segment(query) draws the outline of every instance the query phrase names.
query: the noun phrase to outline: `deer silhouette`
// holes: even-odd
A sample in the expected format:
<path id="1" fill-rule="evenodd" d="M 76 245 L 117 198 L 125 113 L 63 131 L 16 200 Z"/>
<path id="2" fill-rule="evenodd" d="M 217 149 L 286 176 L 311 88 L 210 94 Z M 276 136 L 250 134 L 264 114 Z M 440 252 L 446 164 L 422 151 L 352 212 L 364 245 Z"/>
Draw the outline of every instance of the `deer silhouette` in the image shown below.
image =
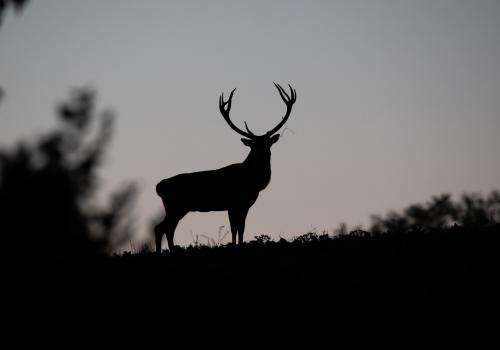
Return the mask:
<path id="1" fill-rule="evenodd" d="M 250 147 L 250 151 L 244 162 L 229 165 L 220 169 L 181 174 L 162 180 L 156 185 L 156 191 L 163 203 L 166 213 L 165 218 L 154 229 L 155 236 L 156 252 L 161 254 L 161 246 L 163 235 L 167 237 L 168 247 L 171 252 L 174 248 L 174 233 L 179 221 L 189 212 L 228 211 L 233 245 L 238 237 L 238 244 L 242 244 L 246 218 L 249 210 L 255 202 L 260 192 L 269 184 L 271 176 L 271 146 L 278 141 L 280 135 L 276 134 L 283 126 L 287 122 L 296 99 L 296 91 L 289 85 L 290 95 L 278 84 L 274 84 L 286 105 L 286 114 L 274 128 L 262 135 L 256 135 L 249 129 L 245 121 L 245 131 L 238 128 L 231 120 L 229 116 L 233 94 L 236 89 L 232 90 L 227 101 L 224 101 L 224 93 L 219 97 L 219 109 L 224 119 L 231 128 L 239 134 L 245 137 L 241 139 L 244 145 Z"/>

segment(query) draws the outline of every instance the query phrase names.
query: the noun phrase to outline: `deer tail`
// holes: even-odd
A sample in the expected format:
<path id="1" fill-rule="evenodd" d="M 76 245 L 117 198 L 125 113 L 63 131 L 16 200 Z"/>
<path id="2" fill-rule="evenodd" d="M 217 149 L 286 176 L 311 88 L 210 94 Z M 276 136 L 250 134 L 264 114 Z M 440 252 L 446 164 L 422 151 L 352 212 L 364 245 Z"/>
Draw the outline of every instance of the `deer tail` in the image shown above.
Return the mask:
<path id="1" fill-rule="evenodd" d="M 164 188 L 163 184 L 163 180 L 159 182 L 156 186 L 156 192 L 158 196 L 162 197 L 162 195 L 163 191 L 162 191 Z"/>
<path id="2" fill-rule="evenodd" d="M 170 188 L 171 188 L 171 182 L 168 180 L 170 179 L 165 179 L 161 181 L 156 185 L 156 192 L 159 196 L 163 198 L 168 193 Z"/>

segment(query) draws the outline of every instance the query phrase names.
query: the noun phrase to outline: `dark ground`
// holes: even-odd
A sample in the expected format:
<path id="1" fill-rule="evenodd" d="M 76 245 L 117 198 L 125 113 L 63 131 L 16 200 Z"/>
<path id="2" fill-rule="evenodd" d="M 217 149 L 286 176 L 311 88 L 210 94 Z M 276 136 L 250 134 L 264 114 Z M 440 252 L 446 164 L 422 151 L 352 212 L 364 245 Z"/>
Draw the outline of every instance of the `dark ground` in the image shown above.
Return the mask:
<path id="1" fill-rule="evenodd" d="M 407 233 L 388 233 L 376 236 L 353 235 L 334 238 L 313 234 L 304 235 L 292 242 L 274 242 L 262 239 L 237 247 L 193 247 L 159 255 L 148 253 L 69 260 L 48 263 L 20 257 L 18 261 L 4 261 L 4 317 L 12 316 L 21 327 L 28 319 L 41 321 L 52 319 L 66 322 L 89 320 L 89 324 L 126 321 L 131 328 L 156 323 L 161 333 L 172 339 L 186 333 L 196 343 L 233 336 L 257 342 L 270 336 L 281 345 L 306 341 L 307 345 L 346 340 L 352 344 L 379 345 L 388 342 L 402 347 L 440 345 L 447 347 L 454 345 L 494 347 L 499 344 L 500 293 L 500 225 L 478 228 L 453 227 L 448 229 Z M 197 334 L 205 334 L 207 338 L 197 338 Z"/>

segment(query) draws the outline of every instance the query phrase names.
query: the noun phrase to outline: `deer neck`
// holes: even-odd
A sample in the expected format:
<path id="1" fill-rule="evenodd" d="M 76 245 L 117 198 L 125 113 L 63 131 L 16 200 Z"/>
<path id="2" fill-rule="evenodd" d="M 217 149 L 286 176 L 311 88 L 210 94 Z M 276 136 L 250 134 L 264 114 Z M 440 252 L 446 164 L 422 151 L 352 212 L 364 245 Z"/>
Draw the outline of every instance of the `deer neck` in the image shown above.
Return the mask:
<path id="1" fill-rule="evenodd" d="M 243 163 L 243 165 L 246 169 L 246 171 L 249 176 L 248 181 L 252 184 L 256 186 L 258 190 L 262 190 L 267 186 L 270 181 L 271 173 L 271 152 L 259 152 L 251 150 L 249 154 Z"/>

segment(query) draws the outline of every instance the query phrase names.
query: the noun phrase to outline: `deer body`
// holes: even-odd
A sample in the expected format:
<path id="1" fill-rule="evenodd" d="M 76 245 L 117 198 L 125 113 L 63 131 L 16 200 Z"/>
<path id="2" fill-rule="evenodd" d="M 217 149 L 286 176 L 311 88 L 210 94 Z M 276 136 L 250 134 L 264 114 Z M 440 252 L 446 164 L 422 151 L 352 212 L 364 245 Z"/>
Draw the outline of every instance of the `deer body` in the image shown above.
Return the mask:
<path id="1" fill-rule="evenodd" d="M 222 95 L 219 103 L 219 107 L 224 118 L 231 128 L 246 137 L 242 142 L 251 149 L 244 162 L 230 165 L 219 169 L 181 174 L 160 181 L 156 187 L 157 194 L 161 197 L 166 213 L 165 219 L 155 227 L 156 252 L 161 253 L 161 241 L 164 233 L 167 237 L 168 245 L 171 251 L 174 246 L 173 237 L 178 222 L 189 212 L 228 211 L 233 244 L 236 244 L 236 237 L 238 237 L 238 243 L 242 244 L 247 213 L 257 199 L 260 192 L 269 184 L 271 176 L 271 146 L 279 139 L 279 135 L 274 135 L 287 120 L 296 97 L 294 90 L 290 86 L 291 98 L 286 94 L 279 85 L 275 84 L 280 94 L 287 105 L 287 113 L 281 122 L 269 132 L 261 136 L 254 135 L 245 124 L 247 132 L 240 130 L 229 120 L 229 112 L 231 105 L 231 100 L 234 90 L 231 93 L 228 101 L 224 103 Z"/>
<path id="2" fill-rule="evenodd" d="M 271 174 L 270 157 L 267 161 L 259 162 L 246 162 L 234 164 L 214 170 L 180 174 L 159 182 L 156 188 L 157 194 L 163 199 L 165 207 L 171 204 L 188 211 L 206 212 L 211 211 L 225 211 L 235 207 L 250 207 L 256 200 L 260 191 L 264 189 L 270 181 Z"/>

